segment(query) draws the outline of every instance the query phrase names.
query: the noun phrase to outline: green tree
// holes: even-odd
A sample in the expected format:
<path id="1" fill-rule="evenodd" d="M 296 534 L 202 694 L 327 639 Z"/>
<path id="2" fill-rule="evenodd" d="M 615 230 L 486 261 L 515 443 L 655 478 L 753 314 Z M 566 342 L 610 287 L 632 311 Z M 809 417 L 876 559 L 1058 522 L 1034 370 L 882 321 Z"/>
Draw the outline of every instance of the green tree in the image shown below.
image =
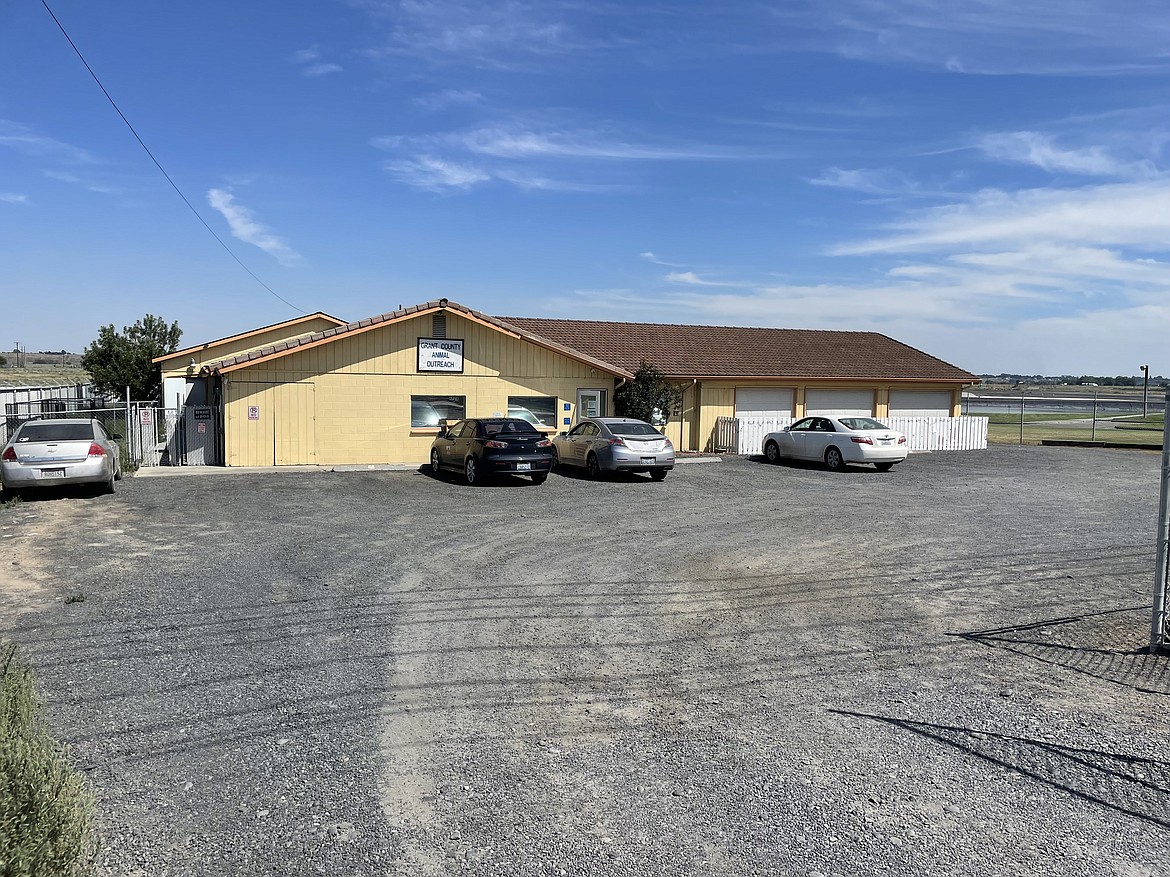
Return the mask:
<path id="1" fill-rule="evenodd" d="M 148 314 L 119 334 L 112 324 L 100 327 L 98 338 L 85 348 L 81 362 L 82 367 L 89 373 L 93 384 L 106 395 L 121 397 L 128 387 L 134 400 L 155 400 L 160 398 L 161 388 L 160 369 L 150 360 L 176 351 L 182 332 L 177 321 L 169 325 L 161 318 Z"/>
<path id="2" fill-rule="evenodd" d="M 6 366 L 8 362 L 7 358 L 5 356 L 1 355 L 0 356 L 0 367 Z"/>
<path id="3" fill-rule="evenodd" d="M 615 391 L 614 400 L 615 411 L 618 416 L 630 417 L 649 422 L 673 415 L 677 415 L 681 404 L 682 392 L 676 385 L 670 383 L 658 369 L 643 360 L 635 373 L 634 380 L 621 386 Z"/>

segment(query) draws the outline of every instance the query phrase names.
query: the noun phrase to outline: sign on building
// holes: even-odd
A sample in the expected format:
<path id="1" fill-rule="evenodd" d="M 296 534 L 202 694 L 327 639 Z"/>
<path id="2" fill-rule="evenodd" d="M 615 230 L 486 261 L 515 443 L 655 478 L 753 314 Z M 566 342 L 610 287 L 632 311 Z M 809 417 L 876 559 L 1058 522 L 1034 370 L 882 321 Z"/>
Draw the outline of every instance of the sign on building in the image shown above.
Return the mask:
<path id="1" fill-rule="evenodd" d="M 419 338 L 417 351 L 418 365 L 418 372 L 436 372 L 460 374 L 463 372 L 463 349 L 464 341 L 460 339 Z"/>

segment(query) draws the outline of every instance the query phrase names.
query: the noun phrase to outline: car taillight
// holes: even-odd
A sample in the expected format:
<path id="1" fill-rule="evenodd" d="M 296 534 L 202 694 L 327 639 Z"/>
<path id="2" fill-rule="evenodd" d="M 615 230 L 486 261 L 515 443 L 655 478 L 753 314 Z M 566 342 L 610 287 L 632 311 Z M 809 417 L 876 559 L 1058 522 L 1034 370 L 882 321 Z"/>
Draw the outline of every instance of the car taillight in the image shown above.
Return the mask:
<path id="1" fill-rule="evenodd" d="M 507 448 L 509 445 L 505 442 L 494 440 L 489 440 L 484 443 L 485 447 L 492 448 L 500 449 Z"/>
<path id="2" fill-rule="evenodd" d="M 866 444 L 873 445 L 873 439 L 867 436 L 851 436 L 851 442 L 859 444 Z"/>
<path id="3" fill-rule="evenodd" d="M 673 447 L 671 442 L 668 438 L 664 438 L 664 443 L 666 448 L 671 448 Z"/>
<path id="4" fill-rule="evenodd" d="M 99 456 L 105 456 L 106 452 L 104 450 L 98 443 L 95 442 L 90 445 L 88 452 L 88 456 L 92 457 Z"/>
<path id="5" fill-rule="evenodd" d="M 548 447 L 552 446 L 552 442 L 547 438 L 543 438 L 536 442 L 536 447 Z"/>
<path id="6" fill-rule="evenodd" d="M 904 444 L 907 442 L 907 438 L 904 436 L 900 436 L 898 440 L 898 444 Z"/>
<path id="7" fill-rule="evenodd" d="M 620 437 L 613 437 L 608 440 L 609 445 L 627 446 L 625 440 Z"/>
<path id="8" fill-rule="evenodd" d="M 3 461 L 12 462 L 17 462 L 17 456 L 13 447 L 9 447 L 5 449 L 0 457 Z"/>

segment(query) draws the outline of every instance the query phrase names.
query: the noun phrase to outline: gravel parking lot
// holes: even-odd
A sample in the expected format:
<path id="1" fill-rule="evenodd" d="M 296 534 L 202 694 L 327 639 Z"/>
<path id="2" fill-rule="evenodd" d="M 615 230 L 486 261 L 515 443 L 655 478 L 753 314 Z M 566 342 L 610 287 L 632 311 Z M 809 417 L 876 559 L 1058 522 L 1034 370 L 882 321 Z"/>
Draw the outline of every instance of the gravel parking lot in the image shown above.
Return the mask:
<path id="1" fill-rule="evenodd" d="M 999 446 L 984 452 L 917 455 L 888 474 L 857 467 L 842 474 L 731 457 L 718 464 L 683 463 L 660 485 L 640 477 L 596 483 L 572 476 L 473 488 L 418 472 L 311 472 L 125 479 L 113 497 L 67 496 L 0 508 L 0 632 L 21 642 L 37 666 L 53 720 L 99 791 L 105 875 L 879 875 L 1170 875 L 1170 659 L 1147 655 L 1159 456 L 1145 452 Z"/>

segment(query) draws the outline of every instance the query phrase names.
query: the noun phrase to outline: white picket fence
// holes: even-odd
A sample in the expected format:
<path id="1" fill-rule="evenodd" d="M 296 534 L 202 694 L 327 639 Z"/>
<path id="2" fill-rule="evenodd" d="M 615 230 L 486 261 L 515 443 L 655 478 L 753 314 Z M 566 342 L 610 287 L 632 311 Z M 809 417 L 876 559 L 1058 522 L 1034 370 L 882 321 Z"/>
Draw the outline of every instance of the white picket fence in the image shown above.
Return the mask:
<path id="1" fill-rule="evenodd" d="M 987 449 L 988 417 L 966 416 L 962 417 L 893 417 L 881 418 L 881 422 L 891 429 L 906 434 L 910 451 L 979 450 Z M 795 418 L 751 418 L 739 417 L 738 422 L 738 453 L 746 455 L 762 453 L 763 438 L 769 433 L 779 431 L 795 422 Z"/>

